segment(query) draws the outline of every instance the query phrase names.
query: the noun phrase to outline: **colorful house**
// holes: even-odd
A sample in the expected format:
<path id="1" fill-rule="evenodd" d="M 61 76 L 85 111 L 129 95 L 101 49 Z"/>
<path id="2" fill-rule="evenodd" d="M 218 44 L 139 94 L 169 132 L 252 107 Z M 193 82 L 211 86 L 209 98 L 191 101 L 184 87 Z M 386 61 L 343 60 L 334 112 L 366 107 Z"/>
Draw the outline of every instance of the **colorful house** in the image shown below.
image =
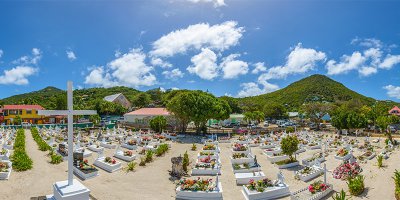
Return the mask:
<path id="1" fill-rule="evenodd" d="M 400 108 L 396 106 L 394 106 L 390 111 L 389 109 L 389 114 L 396 115 L 396 116 L 400 116 Z"/>
<path id="2" fill-rule="evenodd" d="M 38 110 L 44 110 L 43 106 L 37 105 L 5 105 L 1 108 L 0 109 L 0 113 L 2 113 L 3 117 L 3 122 L 1 123 L 4 123 L 8 125 L 13 124 L 17 116 L 21 117 L 21 122 L 25 122 L 33 124 L 42 124 L 43 122 L 44 116 L 38 115 Z"/>

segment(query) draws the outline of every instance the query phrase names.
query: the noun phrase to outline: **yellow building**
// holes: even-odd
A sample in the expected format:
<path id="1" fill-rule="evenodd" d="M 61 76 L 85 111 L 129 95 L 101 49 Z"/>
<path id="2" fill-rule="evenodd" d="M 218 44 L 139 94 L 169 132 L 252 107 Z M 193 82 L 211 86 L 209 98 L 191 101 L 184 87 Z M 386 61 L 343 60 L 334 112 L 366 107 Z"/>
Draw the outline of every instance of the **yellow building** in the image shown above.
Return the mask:
<path id="1" fill-rule="evenodd" d="M 3 115 L 3 122 L 8 125 L 13 124 L 16 117 L 18 116 L 20 117 L 22 122 L 25 122 L 33 124 L 42 124 L 44 119 L 44 116 L 40 115 L 38 115 L 38 110 L 44 110 L 43 106 L 37 105 L 4 105 L 4 107 L 0 109 Z"/>

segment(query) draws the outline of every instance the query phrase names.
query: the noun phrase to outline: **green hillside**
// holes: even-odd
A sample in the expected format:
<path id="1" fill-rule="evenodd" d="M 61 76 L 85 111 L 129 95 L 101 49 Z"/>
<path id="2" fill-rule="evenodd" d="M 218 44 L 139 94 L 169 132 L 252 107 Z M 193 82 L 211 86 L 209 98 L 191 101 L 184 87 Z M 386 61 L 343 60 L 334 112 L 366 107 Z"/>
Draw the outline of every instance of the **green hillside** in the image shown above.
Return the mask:
<path id="1" fill-rule="evenodd" d="M 277 103 L 282 105 L 286 105 L 293 110 L 295 110 L 305 103 L 312 101 L 319 101 L 332 102 L 347 101 L 352 99 L 356 99 L 360 100 L 363 104 L 372 104 L 375 100 L 372 98 L 367 97 L 360 94 L 349 89 L 342 84 L 331 79 L 326 76 L 322 75 L 313 75 L 295 82 L 282 89 L 278 90 L 274 92 L 257 96 L 239 99 L 239 104 L 243 107 L 253 110 L 261 109 L 265 104 Z"/>

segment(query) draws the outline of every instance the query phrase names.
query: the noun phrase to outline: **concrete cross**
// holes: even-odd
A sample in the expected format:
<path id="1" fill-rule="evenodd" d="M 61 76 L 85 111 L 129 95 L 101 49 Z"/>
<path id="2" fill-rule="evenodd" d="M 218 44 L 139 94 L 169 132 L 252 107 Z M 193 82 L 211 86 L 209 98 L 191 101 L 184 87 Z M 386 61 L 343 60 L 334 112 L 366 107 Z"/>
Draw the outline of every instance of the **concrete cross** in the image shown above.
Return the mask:
<path id="1" fill-rule="evenodd" d="M 93 115 L 97 114 L 97 110 L 73 110 L 73 88 L 72 90 L 73 85 L 72 81 L 68 81 L 67 84 L 67 100 L 68 110 L 39 110 L 38 113 L 40 115 L 47 115 L 45 116 L 54 115 L 61 115 L 68 116 L 68 185 L 73 185 L 73 116 L 76 115 Z"/>

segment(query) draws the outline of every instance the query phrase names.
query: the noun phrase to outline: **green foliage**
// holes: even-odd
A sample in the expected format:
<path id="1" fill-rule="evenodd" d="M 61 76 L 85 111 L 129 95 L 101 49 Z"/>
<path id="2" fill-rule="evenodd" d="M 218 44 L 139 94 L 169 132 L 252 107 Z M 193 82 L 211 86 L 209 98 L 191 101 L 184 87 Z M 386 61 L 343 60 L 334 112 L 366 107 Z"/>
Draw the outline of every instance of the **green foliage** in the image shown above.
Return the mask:
<path id="1" fill-rule="evenodd" d="M 33 138 L 37 144 L 39 148 L 40 151 L 45 151 L 52 150 L 52 149 L 42 138 L 39 134 L 37 129 L 38 128 L 35 127 L 31 128 L 31 133 Z"/>
<path id="2" fill-rule="evenodd" d="M 399 122 L 399 118 L 397 116 L 391 115 L 383 115 L 385 116 L 381 116 L 377 117 L 376 122 L 379 127 L 383 130 L 384 130 L 387 137 L 391 142 L 393 145 L 394 143 L 394 141 L 392 137 L 392 133 L 391 132 L 389 128 L 388 130 L 388 126 L 391 124 L 395 124 Z"/>
<path id="3" fill-rule="evenodd" d="M 333 200 L 348 200 L 347 196 L 343 189 L 339 192 L 336 192 L 332 197 Z"/>
<path id="4" fill-rule="evenodd" d="M 305 103 L 317 101 L 322 102 L 335 102 L 348 101 L 352 99 L 359 99 L 364 104 L 371 105 L 375 100 L 359 94 L 347 88 L 342 84 L 331 79 L 326 76 L 316 74 L 300 80 L 291 84 L 287 87 L 277 91 L 257 96 L 244 98 L 239 100 L 239 105 L 242 105 L 245 111 L 254 110 L 261 110 L 266 105 L 276 103 L 283 105 L 287 104 L 290 110 L 295 110 L 301 107 Z"/>
<path id="5" fill-rule="evenodd" d="M 21 117 L 18 115 L 14 118 L 13 123 L 15 125 L 21 125 L 22 121 Z"/>
<path id="6" fill-rule="evenodd" d="M 50 163 L 53 164 L 61 164 L 59 163 L 63 162 L 63 157 L 60 155 L 58 155 L 54 153 L 50 156 L 51 160 Z"/>
<path id="7" fill-rule="evenodd" d="M 141 157 L 140 160 L 139 166 L 145 166 L 146 164 L 146 158 L 145 157 Z"/>
<path id="8" fill-rule="evenodd" d="M 99 114 L 103 114 L 107 115 L 112 114 L 118 114 L 120 115 L 126 113 L 127 109 L 125 108 L 121 105 L 120 104 L 107 101 L 103 100 L 97 100 L 94 105 L 94 107 L 98 112 Z"/>
<path id="9" fill-rule="evenodd" d="M 265 104 L 263 107 L 263 111 L 265 115 L 265 117 L 273 118 L 275 119 L 279 119 L 287 117 L 287 111 L 284 105 L 276 102 L 272 102 L 272 103 Z"/>
<path id="10" fill-rule="evenodd" d="M 187 174 L 188 170 L 188 167 L 190 163 L 189 157 L 187 151 L 184 153 L 183 162 L 182 160 L 183 164 L 183 169 Z"/>
<path id="11" fill-rule="evenodd" d="M 127 162 L 127 167 L 125 168 L 126 172 L 134 171 L 136 167 L 137 163 L 133 161 L 132 161 L 128 163 Z"/>
<path id="12" fill-rule="evenodd" d="M 238 100 L 232 97 L 227 96 L 223 96 L 218 98 L 221 99 L 225 101 L 229 104 L 232 113 L 242 113 L 242 109 L 239 104 Z"/>
<path id="13" fill-rule="evenodd" d="M 101 117 L 97 114 L 95 115 L 90 115 L 89 117 L 89 121 L 91 121 L 94 125 L 98 125 L 100 123 L 101 119 Z"/>
<path id="14" fill-rule="evenodd" d="M 167 123 L 167 121 L 165 117 L 163 116 L 157 116 L 153 118 L 150 121 L 150 125 L 151 129 L 155 131 L 156 132 L 161 133 L 163 129 L 164 130 L 165 130 Z"/>
<path id="15" fill-rule="evenodd" d="M 364 190 L 365 189 L 364 180 L 365 179 L 363 175 L 357 175 L 356 177 L 352 179 L 348 179 L 347 184 L 349 188 L 349 191 L 351 195 L 356 196 L 360 195 Z"/>
<path id="16" fill-rule="evenodd" d="M 19 171 L 24 171 L 28 170 L 32 168 L 33 162 L 29 156 L 27 154 L 25 148 L 25 134 L 23 129 L 18 129 L 14 145 L 14 151 L 12 155 L 11 156 L 12 166 L 14 170 Z"/>
<path id="17" fill-rule="evenodd" d="M 158 146 L 158 147 L 155 151 L 156 156 L 159 156 L 157 157 L 164 155 L 169 149 L 168 144 L 162 144 Z"/>
<path id="18" fill-rule="evenodd" d="M 145 161 L 147 163 L 154 161 L 153 160 L 153 158 L 154 152 L 150 150 L 146 152 Z"/>
<path id="19" fill-rule="evenodd" d="M 249 121 L 247 122 L 253 121 L 257 121 L 259 123 L 265 119 L 265 116 L 263 112 L 259 111 L 255 111 L 251 112 L 246 112 L 242 115 L 244 115 L 244 120 Z"/>
<path id="20" fill-rule="evenodd" d="M 394 176 L 392 177 L 395 183 L 395 196 L 397 200 L 399 200 L 400 198 L 400 172 L 396 169 L 394 173 Z"/>
<path id="21" fill-rule="evenodd" d="M 322 117 L 326 114 L 331 110 L 331 104 L 327 103 L 315 102 L 309 102 L 311 103 L 304 104 L 301 108 L 308 118 L 317 125 L 317 130 L 319 130 L 319 125 L 322 121 Z"/>
<path id="22" fill-rule="evenodd" d="M 174 97 L 169 101 L 167 105 L 167 109 L 173 113 L 178 120 L 182 123 L 186 124 L 191 121 L 193 121 L 196 127 L 198 133 L 201 131 L 203 127 L 205 127 L 207 120 L 212 119 L 221 120 L 229 118 L 229 114 L 232 113 L 228 103 L 222 99 L 218 99 L 214 96 L 212 94 L 200 91 L 182 91 L 177 93 L 176 93 Z M 185 125 L 181 126 L 183 133 L 186 129 Z"/>
<path id="23" fill-rule="evenodd" d="M 294 133 L 295 132 L 295 128 L 292 126 L 288 126 L 290 127 L 286 127 L 286 132 L 289 133 Z"/>
<path id="24" fill-rule="evenodd" d="M 136 107 L 143 108 L 141 107 L 145 107 L 151 103 L 151 95 L 150 95 L 146 93 L 139 93 L 135 95 L 132 98 L 132 105 Z"/>
<path id="25" fill-rule="evenodd" d="M 378 168 L 382 168 L 383 166 L 383 155 L 378 155 L 377 158 L 377 164 Z"/>
<path id="26" fill-rule="evenodd" d="M 197 149 L 197 147 L 195 143 L 193 143 L 191 149 L 192 151 L 196 151 Z"/>
<path id="27" fill-rule="evenodd" d="M 281 145 L 282 153 L 289 156 L 291 161 L 293 161 L 294 160 L 293 155 L 298 149 L 299 140 L 298 140 L 296 136 L 288 136 L 284 138 L 282 138 L 281 143 Z"/>

